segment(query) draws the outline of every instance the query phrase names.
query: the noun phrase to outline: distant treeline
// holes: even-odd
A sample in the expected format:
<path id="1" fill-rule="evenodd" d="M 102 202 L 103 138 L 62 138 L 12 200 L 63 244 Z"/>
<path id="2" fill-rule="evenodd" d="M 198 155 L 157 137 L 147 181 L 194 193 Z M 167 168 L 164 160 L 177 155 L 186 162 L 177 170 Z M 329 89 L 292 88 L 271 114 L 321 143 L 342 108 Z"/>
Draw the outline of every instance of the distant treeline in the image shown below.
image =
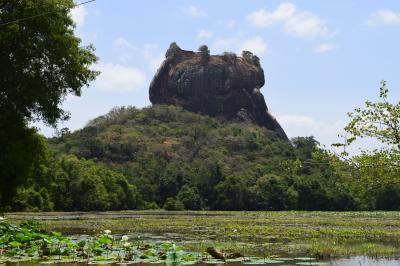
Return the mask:
<path id="1" fill-rule="evenodd" d="M 51 210 L 70 211 L 93 211 L 164 208 L 170 210 L 199 209 L 223 210 L 400 210 L 400 186 L 389 183 L 369 183 L 357 169 L 319 147 L 313 137 L 300 137 L 293 139 L 291 143 L 282 142 L 272 132 L 249 123 L 229 123 L 186 111 L 176 107 L 160 105 L 142 109 L 131 107 L 114 109 L 106 115 L 92 120 L 84 129 L 71 133 L 64 129 L 58 137 L 45 140 L 47 148 L 39 166 L 30 175 L 27 183 L 19 188 L 12 204 L 5 209 L 16 211 L 47 211 Z"/>

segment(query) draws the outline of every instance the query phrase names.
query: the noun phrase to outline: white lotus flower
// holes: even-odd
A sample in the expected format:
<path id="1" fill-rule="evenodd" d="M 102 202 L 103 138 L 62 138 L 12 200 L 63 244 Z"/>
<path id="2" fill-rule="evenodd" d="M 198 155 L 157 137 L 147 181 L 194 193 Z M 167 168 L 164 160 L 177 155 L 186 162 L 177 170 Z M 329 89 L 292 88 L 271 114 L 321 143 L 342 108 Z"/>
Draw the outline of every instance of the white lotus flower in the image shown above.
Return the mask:
<path id="1" fill-rule="evenodd" d="M 4 217 L 0 217 L 0 221 L 1 221 L 5 219 Z"/>
<path id="2" fill-rule="evenodd" d="M 121 241 L 124 241 L 125 242 L 129 240 L 129 237 L 127 235 L 123 235 Z"/>
<path id="3" fill-rule="evenodd" d="M 123 245 L 123 247 L 126 247 L 124 248 L 130 247 L 130 243 L 129 242 L 125 242 Z"/>
<path id="4" fill-rule="evenodd" d="M 104 233 L 108 235 L 111 234 L 111 230 L 104 230 Z"/>

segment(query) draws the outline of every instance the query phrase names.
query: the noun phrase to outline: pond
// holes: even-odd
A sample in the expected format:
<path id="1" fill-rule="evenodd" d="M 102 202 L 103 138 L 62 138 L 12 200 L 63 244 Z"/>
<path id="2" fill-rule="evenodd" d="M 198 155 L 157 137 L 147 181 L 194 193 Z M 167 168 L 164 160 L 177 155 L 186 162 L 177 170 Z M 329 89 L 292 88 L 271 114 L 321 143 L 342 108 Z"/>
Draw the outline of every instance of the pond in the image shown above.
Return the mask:
<path id="1" fill-rule="evenodd" d="M 4 226 L 8 223 L 3 221 L 3 231 L 12 236 L 4 238 L 0 233 L 0 266 L 48 265 L 118 265 L 131 264 L 155 266 L 168 264 L 197 265 L 283 265 L 400 265 L 398 258 L 400 251 L 400 212 L 392 212 L 357 213 L 311 212 L 147 212 L 129 211 L 127 212 L 92 213 L 33 213 L 7 214 L 7 221 L 16 225 L 24 222 L 29 218 L 40 222 L 40 224 L 26 224 L 20 228 Z M 210 247 L 220 251 L 229 260 L 225 261 L 214 259 L 206 250 Z"/>
<path id="2" fill-rule="evenodd" d="M 213 260 L 194 262 L 178 263 L 174 265 L 188 265 L 209 266 L 211 265 L 216 266 L 220 265 L 233 266 L 254 266 L 261 265 L 265 266 L 270 265 L 315 265 L 338 266 L 355 266 L 359 265 L 366 266 L 396 266 L 400 265 L 400 261 L 396 259 L 376 259 L 363 256 L 357 256 L 355 257 L 322 261 L 306 258 L 286 258 L 264 259 L 256 259 L 247 261 L 239 260 L 230 260 L 224 262 Z M 95 262 L 82 261 L 54 260 L 48 261 L 26 260 L 22 259 L 20 260 L 15 260 L 11 262 L 4 262 L 0 265 L 9 266 L 42 266 L 51 265 L 58 266 L 91 265 L 109 265 L 117 266 L 130 265 L 145 266 L 168 265 L 164 262 L 158 261 L 149 262 L 139 260 L 135 261 L 121 263 L 109 261 Z"/>

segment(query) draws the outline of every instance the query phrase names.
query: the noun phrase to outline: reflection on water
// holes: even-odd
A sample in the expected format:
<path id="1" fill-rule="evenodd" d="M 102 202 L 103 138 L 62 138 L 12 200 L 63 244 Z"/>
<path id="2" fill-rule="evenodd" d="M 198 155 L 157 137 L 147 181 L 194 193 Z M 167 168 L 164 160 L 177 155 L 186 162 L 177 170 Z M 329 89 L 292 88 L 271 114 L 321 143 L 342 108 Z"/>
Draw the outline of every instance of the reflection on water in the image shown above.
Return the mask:
<path id="1" fill-rule="evenodd" d="M 272 260 L 266 259 L 261 259 L 247 262 L 243 262 L 240 260 L 230 260 L 225 263 L 223 262 L 212 260 L 205 262 L 201 262 L 186 264 L 186 265 L 209 266 L 247 266 L 256 266 L 279 265 L 283 266 L 288 265 L 315 265 L 338 266 L 400 266 L 400 260 L 394 259 L 376 259 L 363 256 L 358 256 L 349 258 L 337 259 L 330 261 L 318 261 L 314 259 L 307 260 L 307 258 L 277 258 Z M 93 262 L 83 261 L 79 262 L 43 261 L 42 262 L 36 261 L 16 261 L 12 262 L 0 262 L 0 266 L 44 266 L 49 265 L 58 266 L 72 266 L 95 265 L 124 266 L 122 265 L 143 266 L 148 266 L 165 265 L 165 263 L 160 261 L 154 262 L 138 262 L 140 261 L 123 263 L 111 262 Z M 185 266 L 184 263 L 180 265 Z"/>
<path id="2" fill-rule="evenodd" d="M 400 260 L 396 259 L 376 259 L 370 258 L 363 256 L 357 256 L 359 257 L 354 257 L 346 259 L 340 259 L 329 263 L 328 265 L 347 266 L 355 266 L 359 265 L 366 266 L 399 266 L 400 264 Z"/>

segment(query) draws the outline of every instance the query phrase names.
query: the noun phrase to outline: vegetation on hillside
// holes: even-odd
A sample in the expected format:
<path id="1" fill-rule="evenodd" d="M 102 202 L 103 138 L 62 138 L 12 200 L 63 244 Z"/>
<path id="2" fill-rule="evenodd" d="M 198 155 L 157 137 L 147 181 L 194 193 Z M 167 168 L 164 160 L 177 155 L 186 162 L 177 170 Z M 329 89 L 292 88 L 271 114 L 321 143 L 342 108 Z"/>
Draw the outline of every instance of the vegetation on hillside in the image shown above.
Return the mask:
<path id="1" fill-rule="evenodd" d="M 141 110 L 133 107 L 115 108 L 107 114 L 90 121 L 86 127 L 73 133 L 66 131 L 58 137 L 49 140 L 48 163 L 39 175 L 40 179 L 32 179 L 29 185 L 19 189 L 16 202 L 11 206 L 13 210 L 111 210 L 165 208 L 171 210 L 191 209 L 234 210 L 341 210 L 377 209 L 377 201 L 384 199 L 385 190 L 366 188 L 352 172 L 352 166 L 321 149 L 312 137 L 296 138 L 290 143 L 280 141 L 273 132 L 249 123 L 229 123 L 186 111 L 174 106 L 155 105 Z"/>

